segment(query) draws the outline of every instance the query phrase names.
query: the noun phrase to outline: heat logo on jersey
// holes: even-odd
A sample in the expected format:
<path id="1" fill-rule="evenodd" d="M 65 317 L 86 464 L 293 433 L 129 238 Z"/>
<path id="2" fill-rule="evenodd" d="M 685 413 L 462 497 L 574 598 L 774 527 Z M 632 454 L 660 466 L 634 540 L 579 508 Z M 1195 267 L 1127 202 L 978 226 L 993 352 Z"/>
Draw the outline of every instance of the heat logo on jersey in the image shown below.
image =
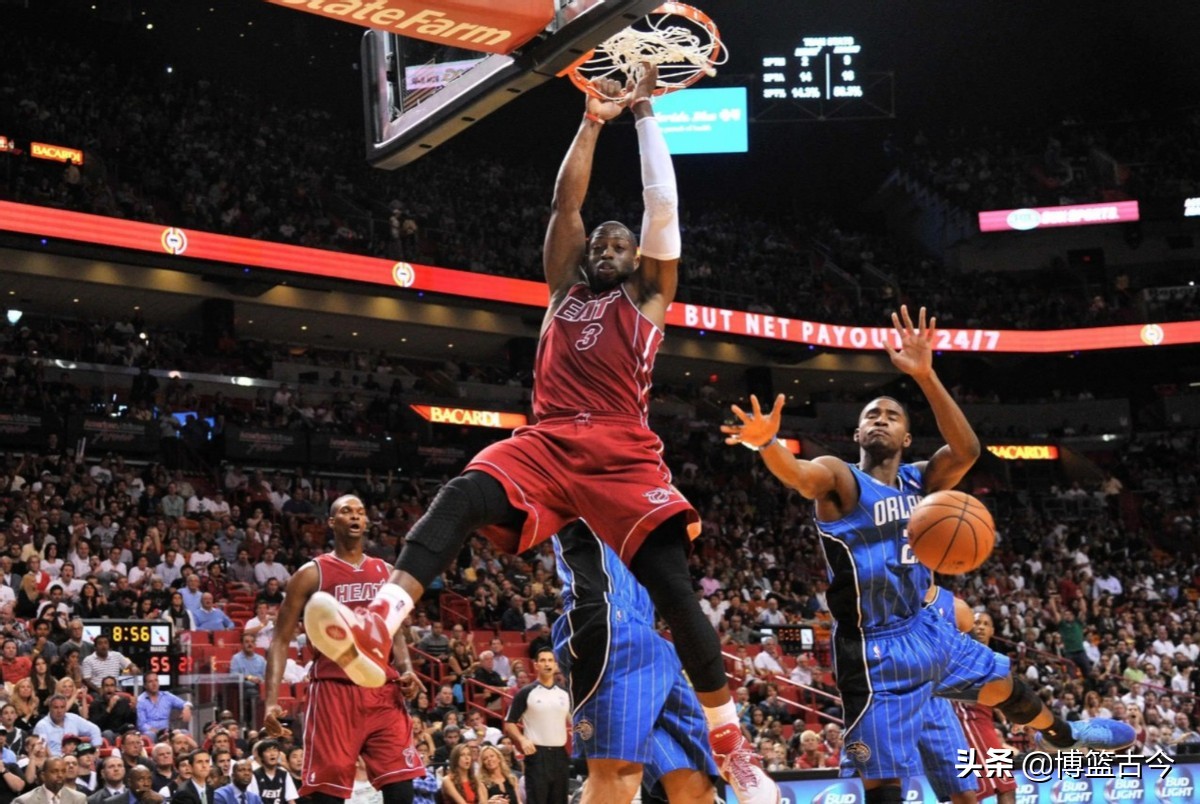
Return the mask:
<path id="1" fill-rule="evenodd" d="M 586 301 L 573 297 L 566 299 L 555 313 L 555 317 L 572 322 L 589 322 L 601 320 L 607 309 L 623 293 L 619 288 L 602 296 Z"/>
<path id="2" fill-rule="evenodd" d="M 654 489 L 650 491 L 644 492 L 643 496 L 652 504 L 657 505 L 664 504 L 671 500 L 672 491 L 668 489 Z"/>
<path id="3" fill-rule="evenodd" d="M 376 596 L 382 584 L 366 582 L 367 583 L 351 583 L 337 584 L 332 593 L 336 600 L 341 603 L 372 602 Z"/>

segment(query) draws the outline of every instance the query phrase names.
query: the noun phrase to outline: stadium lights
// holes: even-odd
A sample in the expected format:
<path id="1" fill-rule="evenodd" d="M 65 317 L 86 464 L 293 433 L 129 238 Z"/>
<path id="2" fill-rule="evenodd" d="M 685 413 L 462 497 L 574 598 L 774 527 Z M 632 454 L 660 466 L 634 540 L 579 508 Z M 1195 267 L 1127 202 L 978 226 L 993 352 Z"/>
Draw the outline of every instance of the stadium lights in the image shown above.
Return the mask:
<path id="1" fill-rule="evenodd" d="M 21 319 L 23 315 L 23 311 L 16 309 L 8 309 L 6 315 L 7 319 L 10 324 L 15 326 Z"/>

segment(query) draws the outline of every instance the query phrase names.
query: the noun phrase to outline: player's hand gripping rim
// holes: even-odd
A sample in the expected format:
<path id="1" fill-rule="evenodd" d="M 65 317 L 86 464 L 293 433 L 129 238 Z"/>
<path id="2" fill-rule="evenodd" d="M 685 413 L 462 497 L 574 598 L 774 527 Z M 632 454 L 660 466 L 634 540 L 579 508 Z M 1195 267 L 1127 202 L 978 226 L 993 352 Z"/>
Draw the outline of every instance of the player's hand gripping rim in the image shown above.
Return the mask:
<path id="1" fill-rule="evenodd" d="M 724 442 L 728 445 L 742 445 L 755 450 L 762 449 L 774 441 L 780 428 L 782 415 L 785 403 L 785 394 L 777 394 L 773 408 L 764 415 L 756 395 L 751 395 L 750 399 L 752 412 L 748 414 L 737 405 L 732 405 L 731 410 L 741 423 L 722 425 L 720 429 L 727 436 Z"/>
<path id="2" fill-rule="evenodd" d="M 915 327 L 906 306 L 902 304 L 899 314 L 893 312 L 892 319 L 894 329 L 898 336 L 901 346 L 900 350 L 894 349 L 889 339 L 884 339 L 884 347 L 893 363 L 900 371 L 917 379 L 928 376 L 932 371 L 933 342 L 936 334 L 936 317 L 930 317 L 926 324 L 926 308 L 922 306 L 919 310 L 918 321 Z"/>

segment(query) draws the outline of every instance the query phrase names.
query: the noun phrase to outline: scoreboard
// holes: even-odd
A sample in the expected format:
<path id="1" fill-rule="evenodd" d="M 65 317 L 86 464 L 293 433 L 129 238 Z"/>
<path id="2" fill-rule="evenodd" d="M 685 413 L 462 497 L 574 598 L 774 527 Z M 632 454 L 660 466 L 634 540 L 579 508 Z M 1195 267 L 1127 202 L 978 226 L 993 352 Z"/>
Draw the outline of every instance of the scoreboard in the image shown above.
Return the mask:
<path id="1" fill-rule="evenodd" d="M 788 54 L 763 55 L 760 74 L 762 100 L 831 101 L 860 99 L 864 97 L 863 78 L 860 62 L 861 46 L 853 36 L 807 36 Z"/>
<path id="2" fill-rule="evenodd" d="M 177 686 L 180 676 L 190 673 L 191 657 L 180 654 L 173 640 L 173 625 L 170 621 L 154 620 L 134 620 L 104 619 L 84 621 L 84 640 L 92 642 L 101 635 L 108 638 L 111 650 L 120 653 L 127 658 L 143 672 L 154 672 L 159 674 L 162 689 L 171 689 Z"/>

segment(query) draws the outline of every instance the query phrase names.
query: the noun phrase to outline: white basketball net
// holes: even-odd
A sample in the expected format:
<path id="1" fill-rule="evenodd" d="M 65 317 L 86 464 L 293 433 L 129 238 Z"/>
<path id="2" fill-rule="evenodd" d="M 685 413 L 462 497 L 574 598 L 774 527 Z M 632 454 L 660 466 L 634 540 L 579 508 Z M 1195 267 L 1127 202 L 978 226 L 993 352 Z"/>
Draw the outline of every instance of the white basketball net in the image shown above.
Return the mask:
<path id="1" fill-rule="evenodd" d="M 640 65 L 645 62 L 657 65 L 659 94 L 684 88 L 695 82 L 701 74 L 712 76 L 716 73 L 715 67 L 725 63 L 729 57 L 714 28 L 670 11 L 654 16 L 649 16 L 640 21 L 641 28 L 627 27 L 596 47 L 592 58 L 574 69 L 580 77 L 591 81 L 607 78 L 619 80 L 623 87 L 621 95 L 609 99 L 616 100 L 623 96 L 625 83 L 629 80 L 637 81 Z"/>

